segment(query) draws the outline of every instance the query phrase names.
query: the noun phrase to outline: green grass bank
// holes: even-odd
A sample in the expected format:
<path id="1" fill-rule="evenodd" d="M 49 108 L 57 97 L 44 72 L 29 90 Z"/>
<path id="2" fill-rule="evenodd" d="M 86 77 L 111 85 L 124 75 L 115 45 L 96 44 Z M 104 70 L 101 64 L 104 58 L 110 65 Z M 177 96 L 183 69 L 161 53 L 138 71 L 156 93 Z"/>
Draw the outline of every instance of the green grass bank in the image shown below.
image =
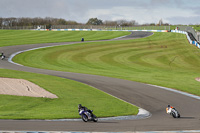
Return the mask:
<path id="1" fill-rule="evenodd" d="M 193 94 L 200 95 L 200 83 L 195 80 L 196 77 L 200 77 L 200 51 L 194 46 L 189 44 L 185 36 L 185 35 L 174 33 L 154 33 L 154 35 L 146 38 L 131 40 L 121 41 L 99 42 L 94 42 L 78 44 L 67 46 L 60 46 L 52 48 L 47 48 L 26 52 L 19 55 L 14 58 L 15 62 L 25 65 L 39 68 L 73 72 L 93 74 L 106 76 L 141 82 L 172 88 L 183 91 Z"/>
<path id="2" fill-rule="evenodd" d="M 106 31 L 40 31 L 22 30 L 0 30 L 0 47 L 7 46 L 17 45 L 28 44 L 46 43 L 63 42 L 76 42 L 81 41 L 82 36 L 85 40 L 86 41 L 99 40 L 103 40 L 116 38 L 122 36 L 128 35 L 131 33 L 129 32 L 124 32 L 118 31 L 120 32 Z"/>
<path id="3" fill-rule="evenodd" d="M 4 77 L 21 79 L 25 79 L 30 81 L 36 84 L 50 92 L 57 95 L 59 98 L 55 99 L 43 98 L 39 98 L 18 96 L 4 95 L 0 95 L 0 119 L 54 119 L 77 118 L 81 118 L 78 114 L 78 104 L 82 104 L 90 109 L 93 109 L 95 114 L 99 117 L 118 116 L 129 115 L 133 115 L 138 113 L 138 108 L 130 104 L 126 103 L 103 92 L 99 90 L 78 82 L 66 79 L 53 76 L 38 74 L 24 72 L 4 69 L 0 69 L 0 77 Z"/>
<path id="4" fill-rule="evenodd" d="M 50 76 L 17 71 L 2 69 L 0 69 L 0 77 L 17 78 L 25 79 L 30 81 L 57 95 L 60 98 L 56 99 L 25 97 L 18 96 L 0 95 L 1 99 L 0 104 L 0 119 L 54 119 L 75 118 L 79 118 L 77 110 L 77 107 L 80 103 L 89 108 L 94 110 L 94 113 L 99 117 L 117 116 L 126 115 L 136 115 L 138 112 L 138 108 L 113 97 L 103 92 L 91 87 L 81 83 L 66 79 Z M 0 30 L 0 47 L 6 46 L 27 44 L 44 43 L 57 42 L 61 42 L 80 41 L 83 36 L 86 41 L 91 40 L 101 40 L 110 39 L 130 34 L 130 32 L 82 32 L 74 31 L 70 32 L 64 31 L 57 32 L 49 31 L 37 31 L 15 30 Z"/>

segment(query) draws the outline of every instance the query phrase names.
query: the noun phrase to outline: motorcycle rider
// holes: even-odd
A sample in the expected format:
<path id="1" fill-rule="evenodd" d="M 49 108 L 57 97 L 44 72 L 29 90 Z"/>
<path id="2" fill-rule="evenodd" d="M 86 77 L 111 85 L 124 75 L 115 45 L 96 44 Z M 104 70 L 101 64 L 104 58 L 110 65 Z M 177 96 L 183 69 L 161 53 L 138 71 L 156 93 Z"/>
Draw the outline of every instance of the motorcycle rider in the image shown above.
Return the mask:
<path id="1" fill-rule="evenodd" d="M 84 105 L 83 107 L 80 103 L 78 106 L 78 111 L 79 113 L 81 109 L 82 110 L 87 111 L 88 110 Z"/>
<path id="2" fill-rule="evenodd" d="M 92 111 L 87 108 L 88 107 L 82 106 L 80 103 L 78 106 L 78 111 L 80 114 L 80 111 L 83 111 L 81 110 L 89 112 L 89 114 L 87 114 L 89 119 L 91 118 L 92 112 Z"/>
<path id="3" fill-rule="evenodd" d="M 81 38 L 81 41 L 84 42 L 84 38 Z"/>
<path id="4" fill-rule="evenodd" d="M 173 107 L 169 105 L 168 106 L 166 109 L 166 112 L 169 114 L 171 114 L 171 112 L 174 107 Z"/>

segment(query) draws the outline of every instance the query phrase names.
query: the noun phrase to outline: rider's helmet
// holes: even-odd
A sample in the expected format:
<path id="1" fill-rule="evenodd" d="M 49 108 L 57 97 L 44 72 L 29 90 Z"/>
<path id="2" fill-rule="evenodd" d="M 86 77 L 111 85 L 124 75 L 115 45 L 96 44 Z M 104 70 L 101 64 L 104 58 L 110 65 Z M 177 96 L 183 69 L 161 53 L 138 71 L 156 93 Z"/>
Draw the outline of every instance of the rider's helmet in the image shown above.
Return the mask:
<path id="1" fill-rule="evenodd" d="M 80 103 L 78 106 L 79 109 L 83 107 L 82 106 Z"/>
<path id="2" fill-rule="evenodd" d="M 171 107 L 169 104 L 168 107 Z"/>

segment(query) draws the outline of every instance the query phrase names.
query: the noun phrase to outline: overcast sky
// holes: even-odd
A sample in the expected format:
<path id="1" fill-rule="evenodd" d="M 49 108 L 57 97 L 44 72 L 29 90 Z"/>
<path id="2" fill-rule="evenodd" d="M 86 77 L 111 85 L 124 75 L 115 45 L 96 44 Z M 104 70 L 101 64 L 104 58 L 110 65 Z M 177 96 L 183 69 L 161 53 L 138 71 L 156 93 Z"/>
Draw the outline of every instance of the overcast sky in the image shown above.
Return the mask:
<path id="1" fill-rule="evenodd" d="M 104 21 L 107 20 L 117 20 L 121 19 L 130 20 L 134 20 L 141 24 L 148 23 L 158 23 L 159 20 L 162 19 L 164 23 L 177 24 L 200 24 L 200 0 L 0 0 L 0 17 L 43 17 L 41 18 L 48 17 L 63 18 L 67 20 L 73 20 L 82 23 L 86 23 L 89 18 L 94 18 L 96 17 Z"/>

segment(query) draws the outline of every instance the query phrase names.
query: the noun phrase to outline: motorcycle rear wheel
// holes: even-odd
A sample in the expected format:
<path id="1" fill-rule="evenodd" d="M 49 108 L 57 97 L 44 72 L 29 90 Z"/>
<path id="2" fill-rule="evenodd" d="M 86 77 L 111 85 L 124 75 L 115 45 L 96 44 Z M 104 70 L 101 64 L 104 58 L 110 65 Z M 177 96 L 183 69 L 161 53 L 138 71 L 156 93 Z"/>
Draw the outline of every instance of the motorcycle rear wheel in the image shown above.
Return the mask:
<path id="1" fill-rule="evenodd" d="M 94 114 L 93 116 L 93 121 L 96 122 L 98 121 L 98 119 Z"/>

